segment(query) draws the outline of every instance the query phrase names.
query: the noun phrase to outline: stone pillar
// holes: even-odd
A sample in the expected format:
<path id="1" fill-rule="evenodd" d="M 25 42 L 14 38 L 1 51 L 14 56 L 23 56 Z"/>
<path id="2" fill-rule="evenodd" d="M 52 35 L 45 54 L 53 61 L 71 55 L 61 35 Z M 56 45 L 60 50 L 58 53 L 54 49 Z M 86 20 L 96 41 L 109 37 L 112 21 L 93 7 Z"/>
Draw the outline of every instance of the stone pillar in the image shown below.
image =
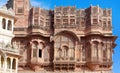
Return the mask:
<path id="1" fill-rule="evenodd" d="M 91 44 L 91 61 L 95 60 L 93 59 L 94 57 L 94 47 L 92 41 Z"/>
<path id="2" fill-rule="evenodd" d="M 13 61 L 13 58 L 10 58 L 10 67 L 11 73 L 12 73 L 12 67 L 13 63 L 12 65 Z"/>
<path id="3" fill-rule="evenodd" d="M 110 60 L 111 52 L 111 47 L 109 42 L 107 45 L 107 52 L 108 60 Z"/>
<path id="4" fill-rule="evenodd" d="M 31 59 L 32 61 L 33 56 L 33 47 L 32 42 L 30 42 L 31 48 Z M 30 61 L 30 62 L 31 62 L 31 61 Z"/>
<path id="5" fill-rule="evenodd" d="M 82 47 L 83 45 L 81 43 L 80 48 L 80 62 L 82 62 Z"/>
<path id="6" fill-rule="evenodd" d="M 75 56 L 75 60 L 77 60 L 77 55 L 78 49 L 77 51 L 78 47 L 78 42 L 76 42 L 75 45 L 75 54 L 74 52 Z"/>
<path id="7" fill-rule="evenodd" d="M 15 67 L 16 71 L 15 69 L 16 73 L 18 73 L 18 57 L 16 60 L 16 69 Z"/>
<path id="8" fill-rule="evenodd" d="M 100 42 L 98 45 L 98 58 L 100 62 L 102 59 L 102 53 L 101 52 L 102 48 L 102 44 Z"/>
<path id="9" fill-rule="evenodd" d="M 9 30 L 7 29 L 8 27 L 8 19 L 6 19 L 6 28 L 4 29 Z"/>

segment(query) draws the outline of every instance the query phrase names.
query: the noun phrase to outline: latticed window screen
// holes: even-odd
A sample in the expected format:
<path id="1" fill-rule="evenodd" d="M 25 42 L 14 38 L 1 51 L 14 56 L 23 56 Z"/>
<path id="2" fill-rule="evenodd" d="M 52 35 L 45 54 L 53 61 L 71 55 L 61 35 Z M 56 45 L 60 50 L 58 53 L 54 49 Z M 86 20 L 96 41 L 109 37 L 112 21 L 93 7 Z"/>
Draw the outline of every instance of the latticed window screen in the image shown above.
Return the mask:
<path id="1" fill-rule="evenodd" d="M 33 49 L 33 57 L 37 57 L 37 49 Z"/>
<path id="2" fill-rule="evenodd" d="M 23 13 L 23 8 L 21 6 L 19 9 L 18 7 L 17 13 Z"/>

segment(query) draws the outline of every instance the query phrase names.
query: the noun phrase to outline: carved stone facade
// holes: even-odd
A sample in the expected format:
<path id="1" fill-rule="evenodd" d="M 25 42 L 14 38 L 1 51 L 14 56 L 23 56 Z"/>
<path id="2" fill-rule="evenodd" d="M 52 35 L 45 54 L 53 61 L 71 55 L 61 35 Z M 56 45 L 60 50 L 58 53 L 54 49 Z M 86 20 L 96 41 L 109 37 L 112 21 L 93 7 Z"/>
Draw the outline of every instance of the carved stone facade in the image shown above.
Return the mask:
<path id="1" fill-rule="evenodd" d="M 11 9 L 13 8 L 7 8 L 5 4 L 4 6 L 0 8 L 0 73 L 18 73 L 18 58 L 20 57 L 18 48 L 13 44 L 12 43 L 12 38 L 14 37 L 13 30 L 14 24 L 16 20 L 16 18 L 13 10 Z"/>
<path id="2" fill-rule="evenodd" d="M 15 24 L 14 31 L 15 37 L 14 37 L 12 42 L 16 44 L 17 48 L 19 48 L 20 53 L 23 57 L 20 59 L 19 64 L 19 73 L 34 73 L 35 70 L 35 73 L 48 73 L 50 72 L 55 73 L 59 72 L 60 73 L 66 73 L 64 72 L 71 73 L 78 73 L 76 72 L 83 73 L 113 73 L 111 72 L 112 66 L 112 58 L 113 48 L 116 46 L 114 42 L 116 38 L 117 37 L 112 35 L 112 20 L 111 15 L 112 17 L 111 9 L 103 9 L 98 6 L 90 6 L 89 8 L 83 9 L 75 9 L 77 8 L 73 6 L 63 7 L 57 7 L 56 6 L 54 10 L 47 10 L 37 7 L 31 7 L 29 0 L 9 0 L 7 5 L 11 6 L 15 12 L 15 14 L 18 18 L 17 22 Z"/>

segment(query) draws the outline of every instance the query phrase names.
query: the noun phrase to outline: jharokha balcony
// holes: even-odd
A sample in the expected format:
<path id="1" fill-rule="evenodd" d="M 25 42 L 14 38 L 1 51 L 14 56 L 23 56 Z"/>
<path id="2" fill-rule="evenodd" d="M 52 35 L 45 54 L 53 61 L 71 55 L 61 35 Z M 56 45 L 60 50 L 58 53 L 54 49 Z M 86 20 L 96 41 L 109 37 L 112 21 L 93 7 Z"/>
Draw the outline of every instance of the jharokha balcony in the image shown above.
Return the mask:
<path id="1" fill-rule="evenodd" d="M 21 35 L 19 36 L 23 35 L 24 36 L 32 33 L 33 34 L 39 33 L 45 35 L 49 35 L 51 30 L 50 31 L 50 27 L 48 27 L 37 25 L 31 25 L 28 27 L 21 27 L 23 28 L 19 27 L 15 27 L 14 30 L 14 34 L 17 36 Z"/>
<path id="2" fill-rule="evenodd" d="M 48 37 L 50 35 L 51 31 L 50 27 L 38 25 L 30 25 L 28 28 L 28 34 L 33 34 L 31 35 L 39 34 L 43 36 L 47 36 Z"/>
<path id="3" fill-rule="evenodd" d="M 16 45 L 12 45 L 9 43 L 7 44 L 3 42 L 0 42 L 0 73 L 17 73 L 18 59 L 17 57 L 20 57 L 19 52 L 19 50 L 14 46 Z"/>

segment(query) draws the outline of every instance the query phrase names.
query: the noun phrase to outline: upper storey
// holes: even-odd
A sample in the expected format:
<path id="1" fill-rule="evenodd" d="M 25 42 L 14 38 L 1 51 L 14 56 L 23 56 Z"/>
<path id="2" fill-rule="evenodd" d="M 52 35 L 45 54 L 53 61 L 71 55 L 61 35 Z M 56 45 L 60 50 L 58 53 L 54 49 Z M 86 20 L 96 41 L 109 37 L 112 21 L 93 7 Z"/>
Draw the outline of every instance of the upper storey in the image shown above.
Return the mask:
<path id="1" fill-rule="evenodd" d="M 16 47 L 14 46 L 16 45 L 11 45 L 11 41 L 14 36 L 13 32 L 14 24 L 16 20 L 16 18 L 13 10 L 11 9 L 13 8 L 9 8 L 9 10 L 4 4 L 4 6 L 0 8 L 0 53 L 2 50 L 3 54 L 5 51 L 5 53 L 16 54 L 18 55 L 19 53 Z"/>
<path id="2" fill-rule="evenodd" d="M 14 35 L 13 34 L 13 30 L 14 24 L 16 20 L 16 18 L 14 12 L 10 7 L 8 10 L 6 6 L 2 6 L 4 7 L 0 8 L 0 37 L 1 35 L 0 41 L 4 41 L 6 43 L 11 42 L 11 40 Z"/>
<path id="3" fill-rule="evenodd" d="M 75 6 L 59 7 L 55 7 L 55 9 L 53 10 L 47 10 L 40 8 L 35 7 L 31 7 L 30 2 L 29 0 L 9 0 L 7 4 L 8 9 L 10 7 L 14 8 L 15 14 L 18 18 L 16 24 L 15 22 L 14 33 L 15 34 L 22 36 L 20 35 L 26 35 L 34 33 L 38 33 L 43 34 L 48 36 L 55 33 L 55 34 L 61 31 L 63 31 L 65 30 L 74 32 L 76 34 L 83 35 L 94 34 L 111 35 L 112 35 L 112 20 L 111 15 L 112 17 L 111 10 L 112 9 L 103 9 L 98 6 L 90 6 L 89 8 L 81 9 L 76 9 L 76 7 Z"/>
<path id="4" fill-rule="evenodd" d="M 72 28 L 77 27 L 76 24 L 76 19 L 77 21 L 76 16 L 76 7 L 55 7 L 54 14 L 54 20 L 55 26 L 54 24 L 55 28 Z"/>
<path id="5" fill-rule="evenodd" d="M 53 13 L 52 15 L 53 11 L 43 9 L 39 8 L 35 7 L 37 8 L 33 7 L 35 8 L 31 8 L 29 18 L 29 30 L 33 31 L 32 32 L 32 33 L 41 31 L 41 33 L 48 33 L 49 34 L 52 28 L 51 25 L 52 27 L 52 19 Z"/>
<path id="6" fill-rule="evenodd" d="M 77 33 L 82 34 L 78 32 L 77 31 L 83 31 L 82 35 L 83 34 L 104 34 L 111 35 L 112 33 L 112 24 L 111 20 L 112 21 L 111 17 L 112 13 L 111 15 L 111 9 L 103 9 L 98 6 L 90 6 L 89 8 L 83 9 L 78 9 L 78 10 L 73 6 L 74 7 L 67 6 L 69 7 L 55 7 L 54 14 L 54 26 L 56 30 L 61 29 L 59 30 L 63 29 L 67 29 L 71 28 L 72 29 L 76 29 L 76 31 Z"/>
<path id="7" fill-rule="evenodd" d="M 91 31 L 91 33 L 99 33 L 97 32 L 104 34 L 112 34 L 112 21 L 111 17 L 112 13 L 111 15 L 111 9 L 103 9 L 98 6 L 91 6 L 85 10 L 86 14 L 85 19 L 86 17 L 86 32 L 88 33 L 90 29 Z"/>

